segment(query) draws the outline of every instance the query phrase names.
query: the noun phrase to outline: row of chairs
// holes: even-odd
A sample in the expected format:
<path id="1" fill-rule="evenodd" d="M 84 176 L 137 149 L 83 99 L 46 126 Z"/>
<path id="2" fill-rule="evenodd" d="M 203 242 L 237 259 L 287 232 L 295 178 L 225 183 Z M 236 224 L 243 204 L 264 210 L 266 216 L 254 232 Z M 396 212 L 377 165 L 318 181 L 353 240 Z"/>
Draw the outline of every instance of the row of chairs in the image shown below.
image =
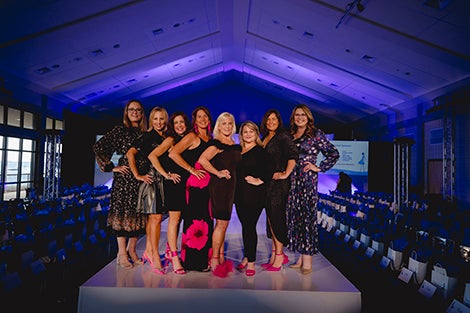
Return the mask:
<path id="1" fill-rule="evenodd" d="M 61 301 L 69 297 L 68 293 L 73 291 L 88 278 L 98 268 L 109 262 L 115 255 L 115 243 L 106 225 L 107 211 L 109 204 L 109 191 L 101 187 L 93 187 L 85 186 L 81 188 L 67 189 L 59 198 L 52 201 L 10 201 L 2 205 L 3 237 L 0 248 L 0 288 L 2 296 L 2 312 L 17 311 L 20 305 L 29 305 L 29 299 L 38 303 Z M 28 301 L 24 301 L 24 294 L 28 294 Z"/>
<path id="2" fill-rule="evenodd" d="M 379 277 L 387 279 L 394 285 L 416 297 L 418 289 L 423 287 L 423 283 L 429 283 L 428 287 L 437 288 L 432 300 L 426 302 L 443 307 L 450 301 L 454 299 L 462 300 L 465 286 L 470 280 L 469 262 L 470 236 L 467 220 L 461 214 L 458 221 L 440 223 L 424 209 L 418 205 L 405 212 L 395 211 L 393 207 L 385 205 L 382 198 L 370 202 L 370 195 L 366 205 L 356 201 L 352 202 L 345 201 L 344 197 L 332 194 L 328 195 L 321 194 L 318 210 L 318 220 L 325 235 L 326 240 L 330 246 L 337 246 L 340 253 L 346 254 L 356 260 L 355 264 L 369 272 L 366 277 Z M 401 280 L 404 273 L 410 273 L 410 280 L 405 289 Z M 370 276 L 371 271 L 374 276 Z"/>

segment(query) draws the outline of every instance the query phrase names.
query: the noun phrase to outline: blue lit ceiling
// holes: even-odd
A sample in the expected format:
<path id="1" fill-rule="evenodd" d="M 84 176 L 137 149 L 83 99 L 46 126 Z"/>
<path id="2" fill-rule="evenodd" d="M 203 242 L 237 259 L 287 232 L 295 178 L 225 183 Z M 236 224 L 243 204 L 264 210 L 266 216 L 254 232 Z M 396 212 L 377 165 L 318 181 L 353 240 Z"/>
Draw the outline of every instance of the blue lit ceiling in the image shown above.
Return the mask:
<path id="1" fill-rule="evenodd" d="M 470 80 L 470 19 L 466 16 L 470 9 L 470 0 L 427 0 L 421 1 L 391 0 L 208 0 L 126 1 L 17 0 L 0 3 L 0 71 L 3 87 L 18 95 L 25 89 L 48 96 L 50 109 L 106 114 L 120 113 L 123 105 L 130 97 L 150 102 L 163 98 L 167 100 L 213 88 L 235 78 L 240 83 L 287 102 L 315 104 L 315 111 L 343 123 L 350 123 L 381 111 L 396 112 L 422 102 L 430 103 L 433 98 L 456 88 L 468 85 Z M 365 9 L 358 11 L 358 3 Z"/>

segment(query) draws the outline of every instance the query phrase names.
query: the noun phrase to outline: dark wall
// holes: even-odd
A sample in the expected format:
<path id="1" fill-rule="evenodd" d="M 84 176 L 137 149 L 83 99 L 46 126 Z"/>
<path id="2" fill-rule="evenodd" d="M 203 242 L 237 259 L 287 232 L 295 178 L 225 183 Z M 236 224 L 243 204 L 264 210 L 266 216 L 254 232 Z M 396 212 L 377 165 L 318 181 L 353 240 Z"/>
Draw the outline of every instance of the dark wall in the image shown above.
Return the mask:
<path id="1" fill-rule="evenodd" d="M 67 111 L 64 111 L 63 115 L 64 119 L 64 134 L 62 142 L 61 181 L 61 187 L 66 187 L 79 186 L 85 184 L 93 185 L 94 177 L 94 173 L 95 159 L 92 147 L 96 139 L 96 134 L 102 134 L 113 127 L 119 121 L 109 120 L 104 120 L 100 121 L 81 115 Z"/>
<path id="2" fill-rule="evenodd" d="M 368 192 L 384 192 L 393 194 L 394 187 L 393 183 L 394 165 L 394 151 L 392 142 L 369 142 L 369 171 Z"/>

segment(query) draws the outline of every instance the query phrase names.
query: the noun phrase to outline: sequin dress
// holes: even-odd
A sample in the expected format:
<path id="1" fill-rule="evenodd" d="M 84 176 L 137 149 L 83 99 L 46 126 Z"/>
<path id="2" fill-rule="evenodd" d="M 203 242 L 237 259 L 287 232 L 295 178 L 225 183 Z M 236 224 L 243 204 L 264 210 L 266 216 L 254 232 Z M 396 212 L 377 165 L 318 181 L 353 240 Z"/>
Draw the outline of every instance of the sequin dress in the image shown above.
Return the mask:
<path id="1" fill-rule="evenodd" d="M 287 235 L 286 212 L 287 199 L 290 187 L 291 181 L 288 177 L 287 179 L 275 180 L 270 180 L 267 187 L 266 204 L 266 213 L 268 221 L 267 225 L 270 224 L 276 238 L 285 245 L 287 244 Z M 273 172 L 281 172 L 285 171 L 289 160 L 297 160 L 298 156 L 297 150 L 290 135 L 287 131 L 281 130 L 276 133 L 266 145 L 264 150 L 269 154 L 272 161 L 272 166 Z M 267 236 L 271 237 L 270 229 L 267 227 Z"/>
<path id="2" fill-rule="evenodd" d="M 129 174 L 113 173 L 113 180 L 111 189 L 110 206 L 108 213 L 107 224 L 116 236 L 120 236 L 135 237 L 145 232 L 146 216 L 136 211 L 137 203 L 137 196 L 140 184 L 138 180 L 134 178 L 133 174 L 129 170 Z M 118 166 L 129 166 L 129 163 L 125 155 L 136 139 L 142 132 L 136 128 L 129 128 L 122 126 L 116 126 L 98 140 L 93 146 L 93 150 L 96 156 L 96 160 L 98 165 L 102 171 L 110 172 L 114 166 L 109 164 L 113 154 L 116 153 L 121 156 L 118 162 Z M 138 168 L 142 165 L 138 163 Z"/>

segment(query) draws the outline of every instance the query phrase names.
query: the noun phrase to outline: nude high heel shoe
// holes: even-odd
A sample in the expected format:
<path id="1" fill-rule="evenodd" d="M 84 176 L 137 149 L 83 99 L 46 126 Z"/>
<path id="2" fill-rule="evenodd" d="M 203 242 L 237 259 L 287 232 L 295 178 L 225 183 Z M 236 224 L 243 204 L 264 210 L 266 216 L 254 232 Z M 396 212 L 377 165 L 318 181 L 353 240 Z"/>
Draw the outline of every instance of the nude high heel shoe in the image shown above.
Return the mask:
<path id="1" fill-rule="evenodd" d="M 128 255 L 126 254 L 118 254 L 116 260 L 117 265 L 122 268 L 129 269 L 130 269 L 133 267 L 132 263 L 130 263 L 128 259 Z"/>

